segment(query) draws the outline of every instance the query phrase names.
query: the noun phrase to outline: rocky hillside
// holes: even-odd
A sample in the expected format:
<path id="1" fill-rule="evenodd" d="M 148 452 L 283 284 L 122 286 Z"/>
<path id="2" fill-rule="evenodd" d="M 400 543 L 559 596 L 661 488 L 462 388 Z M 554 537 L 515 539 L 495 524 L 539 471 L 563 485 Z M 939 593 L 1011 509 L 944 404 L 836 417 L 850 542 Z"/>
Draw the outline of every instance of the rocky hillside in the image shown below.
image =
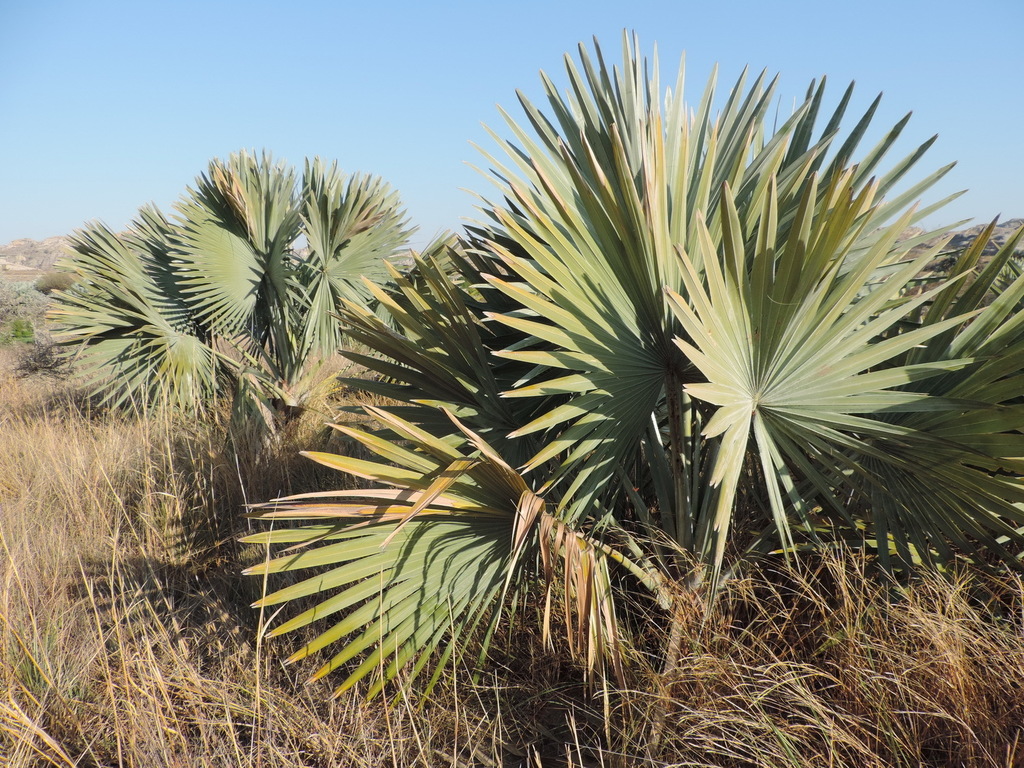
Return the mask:
<path id="1" fill-rule="evenodd" d="M 15 240 L 5 245 L 0 246 L 0 272 L 15 274 L 19 272 L 46 271 L 51 269 L 56 261 L 65 255 L 65 250 L 68 244 L 68 238 L 61 236 L 56 236 L 40 241 L 25 239 Z"/>
<path id="2" fill-rule="evenodd" d="M 984 256 L 991 256 L 1006 243 L 1009 238 L 1024 224 L 1024 218 L 1018 218 L 1004 221 L 997 225 L 983 253 Z M 988 224 L 982 224 L 958 231 L 952 236 L 945 250 L 958 251 L 968 247 L 982 232 Z M 902 239 L 909 239 L 923 234 L 924 230 L 917 228 L 913 228 L 902 233 Z M 922 250 L 938 243 L 941 238 L 937 238 L 917 247 Z"/>
<path id="3" fill-rule="evenodd" d="M 1012 234 L 1024 224 L 1024 219 L 1018 218 L 1008 220 L 999 224 L 996 228 L 990 241 L 984 252 L 984 255 L 992 255 L 1005 244 Z M 966 247 L 980 235 L 986 225 L 979 225 L 961 231 L 954 235 L 948 247 L 954 250 L 958 250 Z"/>

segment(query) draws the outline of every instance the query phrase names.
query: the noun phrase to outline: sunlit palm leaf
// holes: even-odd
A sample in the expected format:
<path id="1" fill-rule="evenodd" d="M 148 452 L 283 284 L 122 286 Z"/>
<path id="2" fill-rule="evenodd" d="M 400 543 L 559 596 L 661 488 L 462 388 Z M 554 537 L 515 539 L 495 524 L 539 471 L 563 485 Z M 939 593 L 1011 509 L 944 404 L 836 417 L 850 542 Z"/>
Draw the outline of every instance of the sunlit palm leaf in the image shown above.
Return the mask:
<path id="1" fill-rule="evenodd" d="M 706 380 L 686 385 L 686 393 L 716 407 L 703 435 L 721 442 L 710 481 L 721 489 L 715 512 L 697 530 L 697 548 L 718 570 L 722 562 L 748 450 L 758 456 L 776 528 L 782 541 L 792 545 L 791 514 L 811 527 L 811 515 L 818 511 L 848 525 L 852 514 L 867 516 L 880 542 L 891 539 L 906 563 L 934 552 L 949 559 L 949 542 L 976 559 L 981 548 L 1013 560 L 996 540 L 1001 535 L 1022 543 L 1016 531 L 1024 522 L 1024 512 L 1014 504 L 1024 501 L 1024 485 L 1016 477 L 1024 465 L 1011 457 L 1024 453 L 1019 416 L 1001 408 L 1001 419 L 991 419 L 994 402 L 977 389 L 969 400 L 955 387 L 927 390 L 942 377 L 951 382 L 980 365 L 978 358 L 933 355 L 929 360 L 900 365 L 899 359 L 948 331 L 966 326 L 970 316 L 935 317 L 913 330 L 891 333 L 934 296 L 901 297 L 903 289 L 938 250 L 921 254 L 865 295 L 864 287 L 878 265 L 891 257 L 893 246 L 908 217 L 894 223 L 852 270 L 842 270 L 849 251 L 829 233 L 836 224 L 865 203 L 850 186 L 829 207 L 814 214 L 808 205 L 778 252 L 757 251 L 751 261 L 743 251 L 744 238 L 735 216 L 726 216 L 724 245 L 719 251 L 706 231 L 696 245 L 697 259 L 681 250 L 686 294 L 669 294 L 686 335 L 677 342 Z M 814 494 L 800 494 L 795 478 L 809 479 Z M 1002 437 L 989 445 L 1000 453 L 983 450 L 982 438 L 995 433 Z M 726 188 L 722 197 L 731 210 L 731 196 Z M 760 232 L 757 242 L 769 242 L 771 235 Z M 975 424 L 979 439 L 971 438 L 969 424 Z M 1014 476 L 992 474 L 997 470 L 1012 470 Z M 759 227 L 773 227 L 770 217 Z M 887 547 L 879 552 L 888 561 Z"/>
<path id="2" fill-rule="evenodd" d="M 671 495 L 658 497 L 665 528 L 688 548 L 694 517 L 706 502 L 684 478 L 699 472 L 701 457 L 678 452 L 700 417 L 688 406 L 666 399 L 666 393 L 699 375 L 671 341 L 683 331 L 665 301 L 663 287 L 685 292 L 675 249 L 688 250 L 699 277 L 703 252 L 692 246 L 702 231 L 718 246 L 726 235 L 719 192 L 724 182 L 736 191 L 734 214 L 747 232 L 754 233 L 773 182 L 773 238 L 787 239 L 803 205 L 813 210 L 829 208 L 842 178 L 857 194 L 865 190 L 872 179 L 859 169 L 850 175 L 845 169 L 869 125 L 874 105 L 828 161 L 849 97 L 849 90 L 821 133 L 814 127 L 823 99 L 823 85 L 810 87 L 807 99 L 774 133 L 767 127 L 775 87 L 762 74 L 748 90 L 741 76 L 718 117 L 713 114 L 716 77 L 711 79 L 693 116 L 682 103 L 682 71 L 674 90 L 661 99 L 657 62 L 649 68 L 627 37 L 620 69 L 609 69 L 596 45 L 597 63 L 581 48 L 582 73 L 568 63 L 570 90 L 564 97 L 545 79 L 552 119 L 521 97 L 535 136 L 507 117 L 513 140 L 502 142 L 506 158 L 492 158 L 496 183 L 509 204 L 493 206 L 490 248 L 512 275 L 490 279 L 519 309 L 490 315 L 536 343 L 498 352 L 501 356 L 542 366 L 528 385 L 509 392 L 512 397 L 565 396 L 513 434 L 541 434 L 544 445 L 527 466 L 536 468 L 555 460 L 572 520 L 595 514 L 595 504 L 617 486 L 622 467 L 649 439 L 652 420 L 667 432 L 675 481 L 661 486 Z M 907 206 L 888 202 L 876 207 L 867 205 L 830 230 L 830 244 L 848 251 L 844 269 L 852 269 L 877 245 L 877 226 Z M 864 168 L 876 168 L 902 129 L 903 122 L 867 153 Z M 903 177 L 927 144 L 884 176 L 886 186 Z M 812 197 L 805 195 L 812 172 L 826 167 Z M 947 168 L 917 185 L 927 189 Z"/>
<path id="3" fill-rule="evenodd" d="M 245 334 L 264 344 L 276 324 L 290 325 L 291 317 L 279 310 L 289 293 L 291 247 L 301 231 L 294 172 L 265 155 L 261 161 L 244 151 L 231 156 L 227 162 L 213 160 L 207 172 L 197 179 L 197 188 L 175 205 L 181 226 L 178 237 L 183 258 L 179 270 L 197 311 L 216 332 L 229 338 Z"/>
<path id="4" fill-rule="evenodd" d="M 307 162 L 303 179 L 302 206 L 303 231 L 307 238 L 308 252 L 299 265 L 299 277 L 306 290 L 308 320 L 305 327 L 309 345 L 321 354 L 332 354 L 342 345 L 343 329 L 334 316 L 346 300 L 363 306 L 372 299 L 363 279 L 382 285 L 388 281 L 387 262 L 406 241 L 411 231 L 400 208 L 397 193 L 379 178 L 360 174 L 346 177 L 335 164 L 327 166 L 318 158 Z"/>
<path id="5" fill-rule="evenodd" d="M 63 265 L 78 276 L 75 286 L 62 294 L 51 316 L 61 324 L 56 340 L 79 349 L 79 359 L 92 386 L 104 392 L 108 404 L 163 402 L 194 408 L 208 401 L 217 388 L 217 373 L 222 361 L 205 342 L 205 332 L 165 272 L 154 273 L 149 267 L 161 259 L 166 235 L 160 218 L 151 218 L 152 228 L 148 232 L 138 229 L 123 239 L 99 223 L 74 233 L 70 243 L 75 255 Z"/>
<path id="6" fill-rule="evenodd" d="M 617 667 L 619 660 L 608 561 L 627 562 L 618 554 L 575 533 L 556 521 L 519 475 L 476 435 L 461 426 L 477 455 L 469 457 L 414 426 L 377 409 L 371 410 L 416 449 L 405 448 L 352 428 L 339 428 L 390 462 L 386 464 L 328 454 L 309 454 L 316 461 L 389 488 L 300 495 L 262 505 L 255 515 L 265 520 L 305 521 L 312 524 L 249 536 L 247 542 L 291 545 L 286 552 L 246 571 L 257 575 L 315 568 L 314 575 L 264 597 L 257 605 L 266 607 L 313 596 L 320 602 L 272 629 L 271 636 L 286 634 L 337 614 L 340 618 L 290 657 L 293 662 L 340 643 L 341 648 L 312 675 L 316 680 L 358 659 L 338 689 L 339 693 L 371 675 L 370 696 L 408 667 L 412 678 L 433 660 L 436 680 L 450 655 L 465 650 L 468 636 L 479 630 L 488 638 L 501 615 L 503 596 L 524 586 L 520 572 L 542 558 L 550 584 L 556 559 L 564 562 L 566 607 L 573 644 L 592 670 L 608 659 Z"/>

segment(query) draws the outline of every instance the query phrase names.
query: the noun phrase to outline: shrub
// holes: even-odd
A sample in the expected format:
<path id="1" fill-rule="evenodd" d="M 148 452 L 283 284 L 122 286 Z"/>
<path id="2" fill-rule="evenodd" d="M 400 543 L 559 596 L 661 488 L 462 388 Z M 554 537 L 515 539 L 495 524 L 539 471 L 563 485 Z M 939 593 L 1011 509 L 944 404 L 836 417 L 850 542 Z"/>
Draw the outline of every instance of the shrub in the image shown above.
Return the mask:
<path id="1" fill-rule="evenodd" d="M 774 82 L 739 80 L 716 118 L 714 79 L 694 111 L 681 102 L 682 81 L 662 99 L 657 64 L 650 68 L 627 38 L 618 70 L 581 49 L 582 72 L 569 63 L 567 97 L 545 78 L 551 115 L 522 100 L 533 134 L 514 124 L 493 176 L 504 201 L 490 205 L 490 223 L 470 230 L 464 244 L 441 243 L 418 259 L 418 276 L 374 293 L 399 330 L 354 305 L 343 312 L 353 338 L 378 354 L 352 357 L 382 377 L 360 386 L 401 404 L 371 410 L 382 430 L 339 429 L 380 456 L 378 463 L 314 453 L 316 461 L 372 482 L 371 489 L 268 503 L 263 519 L 305 521 L 307 527 L 272 530 L 250 540 L 290 547 L 251 573 L 312 570 L 306 580 L 266 596 L 262 607 L 320 594 L 322 604 L 279 625 L 272 634 L 295 631 L 336 612 L 342 618 L 294 655 L 296 660 L 341 641 L 316 678 L 363 658 L 342 681 L 343 689 L 375 674 L 374 693 L 409 663 L 415 675 L 441 648 L 439 670 L 477 630 L 490 637 L 505 603 L 538 569 L 552 595 L 558 569 L 569 644 L 592 672 L 604 666 L 622 675 L 618 595 L 647 590 L 674 621 L 694 595 L 709 599 L 750 553 L 830 546 L 838 539 L 875 552 L 884 570 L 947 566 L 958 558 L 1018 567 L 1024 528 L 1024 411 L 1018 401 L 1024 370 L 1024 326 L 1014 318 L 1024 278 L 983 309 L 983 298 L 1024 232 L 1019 233 L 982 273 L 972 275 L 986 238 L 960 256 L 950 278 L 924 294 L 909 295 L 918 273 L 942 246 L 914 256 L 910 249 L 936 233 L 900 242 L 900 233 L 939 206 L 912 205 L 947 169 L 894 193 L 931 141 L 888 170 L 878 166 L 907 121 L 903 120 L 858 159 L 857 150 L 875 106 L 842 139 L 838 132 L 851 91 L 819 130 L 824 85 L 811 84 L 806 101 L 773 131 Z M 680 635 L 673 631 L 665 667 L 676 665 Z"/>
<path id="2" fill-rule="evenodd" d="M 31 322 L 41 319 L 47 307 L 47 298 L 33 287 L 30 283 L 10 281 L 4 278 L 0 278 L 0 325 L 10 322 L 15 319 L 22 318 Z"/>
<path id="3" fill-rule="evenodd" d="M 55 337 L 59 343 L 79 349 L 83 370 L 110 404 L 172 405 L 196 411 L 221 394 L 233 400 L 239 422 L 270 430 L 308 397 L 317 362 L 335 352 L 344 332 L 335 314 L 343 301 L 366 302 L 368 295 L 362 277 L 385 278 L 385 260 L 403 245 L 409 232 L 397 195 L 381 179 L 363 175 L 347 176 L 317 159 L 307 162 L 300 180 L 289 166 L 242 152 L 224 161 L 216 160 L 177 203 L 173 219 L 153 207 L 143 208 L 125 235 L 115 234 L 101 224 L 91 224 L 73 235 L 71 246 L 75 254 L 63 263 L 76 279 L 74 287 L 60 295 L 52 316 L 60 325 Z"/>
<path id="4" fill-rule="evenodd" d="M 15 374 L 21 378 L 36 376 L 42 376 L 53 380 L 62 381 L 67 379 L 73 374 L 73 367 L 68 356 L 60 354 L 59 348 L 48 334 L 42 333 L 35 333 L 31 341 L 31 345 L 27 345 L 20 354 L 15 365 Z"/>
<path id="5" fill-rule="evenodd" d="M 49 271 L 37 279 L 34 284 L 35 289 L 40 292 L 48 295 L 55 291 L 66 291 L 70 289 L 75 281 L 74 275 L 68 272 L 60 271 Z"/>

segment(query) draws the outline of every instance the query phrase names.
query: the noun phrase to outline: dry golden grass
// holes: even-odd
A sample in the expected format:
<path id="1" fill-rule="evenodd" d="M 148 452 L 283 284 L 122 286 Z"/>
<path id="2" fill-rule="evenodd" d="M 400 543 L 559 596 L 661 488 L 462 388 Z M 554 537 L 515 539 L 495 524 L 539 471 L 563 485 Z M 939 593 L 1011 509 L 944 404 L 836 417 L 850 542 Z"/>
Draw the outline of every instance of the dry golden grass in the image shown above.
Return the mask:
<path id="1" fill-rule="evenodd" d="M 0 363 L 0 766 L 424 766 L 866 766 L 1024 766 L 1024 589 L 1017 579 L 924 578 L 900 591 L 864 574 L 862 558 L 825 557 L 794 572 L 769 563 L 732 582 L 709 618 L 696 605 L 676 668 L 663 671 L 664 617 L 632 614 L 632 685 L 627 691 L 586 691 L 567 655 L 545 650 L 527 616 L 503 629 L 482 680 L 475 684 L 465 670 L 451 669 L 423 707 L 404 701 L 367 703 L 354 696 L 331 701 L 327 685 L 302 685 L 303 670 L 281 666 L 291 643 L 259 641 L 262 616 L 248 607 L 263 585 L 238 573 L 261 552 L 240 549 L 236 538 L 247 530 L 243 504 L 341 482 L 295 456 L 298 449 L 327 445 L 326 406 L 306 413 L 268 454 L 238 457 L 215 425 L 91 412 L 71 386 L 12 379 L 9 358 Z"/>
<path id="2" fill-rule="evenodd" d="M 441 739 L 430 728 L 451 718 L 424 719 L 407 708 L 366 705 L 353 699 L 329 702 L 324 689 L 306 688 L 280 666 L 281 653 L 260 647 L 258 613 L 249 608 L 262 585 L 238 575 L 243 561 L 259 554 L 240 551 L 235 541 L 246 528 L 243 503 L 307 488 L 319 481 L 317 466 L 296 457 L 297 445 L 308 447 L 326 439 L 319 414 L 313 412 L 284 437 L 278 455 L 238 458 L 211 427 L 177 421 L 87 413 L 74 390 L 11 377 L 5 364 L 0 389 L 0 581 L 0 765 L 149 765 L 160 766 L 435 765 L 437 744 L 457 744 L 446 730 Z M 484 744 L 483 725 L 459 720 L 461 744 Z"/>
<path id="3" fill-rule="evenodd" d="M 686 765 L 733 766 L 1024 766 L 1024 636 L 1021 631 L 1024 588 L 1018 578 L 924 576 L 901 588 L 864 573 L 864 558 L 847 553 L 803 561 L 801 571 L 769 563 L 730 583 L 710 619 L 694 616 L 678 669 L 656 677 L 655 685 L 668 700 L 658 753 Z"/>

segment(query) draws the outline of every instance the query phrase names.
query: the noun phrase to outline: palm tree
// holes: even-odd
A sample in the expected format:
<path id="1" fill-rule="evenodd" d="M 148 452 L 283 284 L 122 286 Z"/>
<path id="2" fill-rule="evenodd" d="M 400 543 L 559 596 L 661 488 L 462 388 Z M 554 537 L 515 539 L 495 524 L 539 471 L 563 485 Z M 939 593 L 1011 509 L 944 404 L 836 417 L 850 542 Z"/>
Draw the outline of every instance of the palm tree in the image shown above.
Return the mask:
<path id="1" fill-rule="evenodd" d="M 318 361 L 338 350 L 344 330 L 334 314 L 343 300 L 362 304 L 371 298 L 361 279 L 387 280 L 386 261 L 402 247 L 410 233 L 396 194 L 379 178 L 358 174 L 349 177 L 318 159 L 307 161 L 301 179 L 286 165 L 241 151 L 224 162 L 217 159 L 176 204 L 172 220 L 150 205 L 142 209 L 125 234 L 116 234 L 100 223 L 89 224 L 72 237 L 73 256 L 63 264 L 79 276 L 74 288 L 62 294 L 53 315 L 63 327 L 58 340 L 79 350 L 87 372 L 110 403 L 164 404 L 191 408 L 204 407 L 217 393 L 230 392 L 238 415 L 250 422 L 255 416 L 271 429 L 288 408 L 299 406 L 310 391 L 310 377 Z"/>
<path id="2" fill-rule="evenodd" d="M 713 593 L 726 568 L 753 551 L 785 551 L 846 539 L 874 549 L 887 569 L 948 563 L 953 557 L 1018 566 L 1024 522 L 1022 407 L 1024 324 L 1013 311 L 1024 294 L 1024 280 L 1017 280 L 987 309 L 980 301 L 1023 236 L 1021 232 L 979 276 L 972 273 L 982 246 L 962 254 L 951 278 L 921 293 L 916 276 L 940 248 L 914 250 L 935 232 L 902 242 L 899 234 L 946 202 L 919 209 L 912 205 L 949 167 L 908 186 L 904 180 L 931 140 L 884 171 L 881 164 L 907 120 L 854 160 L 878 102 L 844 135 L 839 132 L 851 89 L 819 131 L 825 84 L 811 84 L 805 101 L 776 131 L 769 128 L 775 81 L 739 79 L 717 116 L 714 74 L 694 113 L 683 103 L 683 75 L 662 99 L 657 63 L 649 67 L 627 36 L 618 69 L 580 48 L 580 69 L 569 62 L 567 96 L 544 77 L 550 115 L 520 97 L 532 132 L 510 119 L 502 155 L 489 158 L 502 200 L 485 209 L 489 221 L 420 255 L 416 280 L 397 277 L 392 289 L 371 288 L 398 330 L 353 303 L 343 312 L 353 339 L 379 352 L 357 359 L 386 378 L 362 385 L 402 404 L 374 410 L 379 431 L 338 428 L 385 459 L 373 462 L 316 453 L 311 458 L 369 481 L 373 489 L 272 501 L 257 516 L 307 521 L 308 526 L 257 534 L 253 542 L 292 544 L 288 552 L 250 571 L 258 574 L 334 564 L 335 569 L 264 598 L 264 606 L 324 592 L 321 604 L 273 630 L 277 635 L 358 606 L 296 654 L 296 659 L 340 641 L 341 649 L 318 676 L 369 650 L 341 688 L 378 671 L 374 692 L 412 660 L 417 673 L 443 644 L 445 660 L 471 631 L 492 627 L 501 606 L 537 567 L 549 584 L 560 569 L 571 643 L 591 668 L 620 662 L 611 570 L 621 568 L 671 612 L 678 582 Z"/>

